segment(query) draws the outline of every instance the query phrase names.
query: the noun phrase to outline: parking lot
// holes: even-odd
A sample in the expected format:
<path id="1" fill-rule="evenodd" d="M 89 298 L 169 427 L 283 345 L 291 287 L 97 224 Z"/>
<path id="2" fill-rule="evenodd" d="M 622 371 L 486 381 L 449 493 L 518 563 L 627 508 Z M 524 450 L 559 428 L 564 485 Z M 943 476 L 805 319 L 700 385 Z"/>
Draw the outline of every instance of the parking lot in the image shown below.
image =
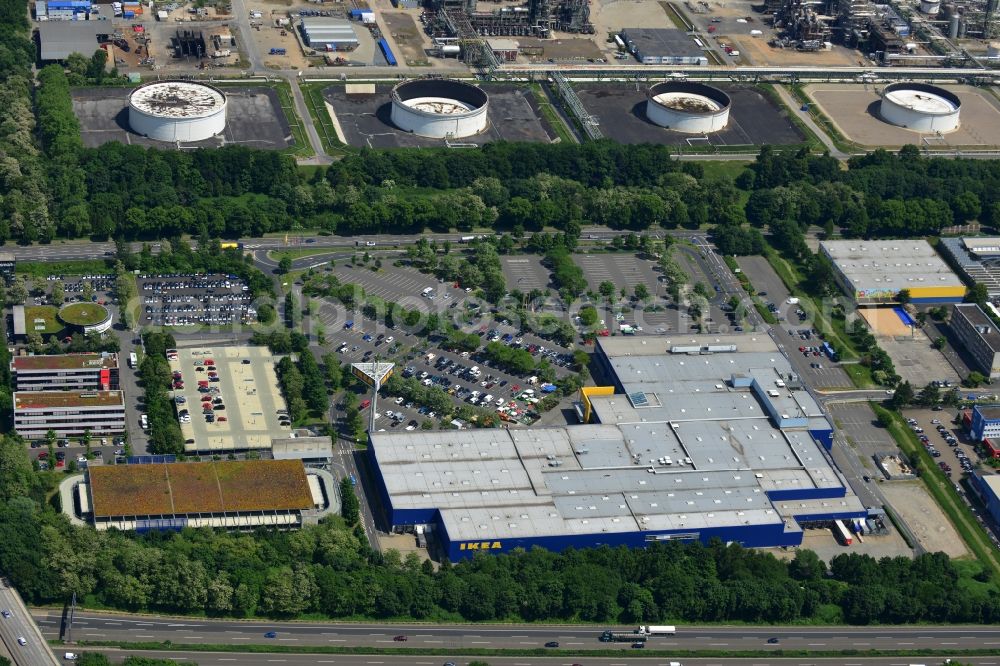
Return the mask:
<path id="1" fill-rule="evenodd" d="M 537 255 L 514 255 L 501 257 L 503 273 L 507 283 L 508 289 L 520 291 L 526 293 L 536 289 L 544 291 L 550 288 L 550 271 L 541 264 L 541 257 Z"/>
<path id="2" fill-rule="evenodd" d="M 187 275 L 140 275 L 137 281 L 141 303 L 140 324 L 145 325 L 174 326 L 212 326 L 251 322 L 256 318 L 256 312 L 252 306 L 249 288 L 242 279 L 232 275 L 212 274 L 191 274 Z"/>
<path id="3" fill-rule="evenodd" d="M 784 284 L 764 257 L 756 256 L 738 257 L 739 265 L 763 300 L 769 301 L 778 307 L 779 325 L 771 327 L 771 334 L 780 347 L 784 349 L 794 369 L 810 385 L 817 388 L 853 388 L 853 382 L 837 363 L 822 355 L 818 357 L 811 355 L 807 358 L 798 347 L 822 346 L 822 341 L 812 334 L 812 322 L 808 319 L 800 320 L 795 313 L 799 307 L 787 303 L 790 295 Z M 804 331 L 809 331 L 809 335 L 803 340 Z"/>
<path id="4" fill-rule="evenodd" d="M 291 431 L 290 425 L 282 425 L 282 414 L 287 415 L 287 407 L 281 394 L 274 367 L 278 359 L 270 354 L 266 347 L 235 346 L 211 348 L 180 348 L 170 362 L 175 381 L 173 394 L 187 451 L 214 452 L 270 448 L 272 438 L 288 436 Z"/>
<path id="5" fill-rule="evenodd" d="M 320 320 L 339 323 L 336 328 L 330 327 L 326 336 L 328 350 L 337 354 L 343 363 L 374 361 L 377 355 L 380 361 L 395 361 L 398 373 L 413 377 L 427 386 L 435 385 L 444 390 L 454 390 L 451 399 L 455 405 L 464 404 L 473 391 L 479 391 L 481 400 L 490 393 L 493 411 L 497 408 L 496 401 L 504 397 L 506 405 L 516 395 L 531 389 L 537 397 L 542 394 L 541 386 L 528 383 L 532 373 L 519 376 L 494 368 L 475 353 L 446 351 L 437 344 L 407 331 L 403 326 L 388 328 L 383 320 L 375 321 L 357 316 L 349 328 L 344 328 L 344 307 L 323 299 L 317 315 Z M 515 327 L 490 321 L 490 317 L 483 317 L 478 326 L 468 326 L 464 329 L 479 334 L 483 345 L 490 341 L 491 329 L 498 343 L 518 346 L 531 350 L 537 361 L 548 357 L 558 378 L 572 373 L 566 366 L 571 359 L 569 350 L 529 333 L 518 336 Z M 417 421 L 416 428 L 429 419 L 435 427 L 442 414 L 432 413 L 421 405 L 395 404 L 395 395 L 389 403 L 379 401 L 378 406 L 381 415 L 376 429 L 399 427 L 404 429 L 413 421 Z M 480 374 L 477 378 L 464 371 L 479 366 Z M 519 400 L 518 409 L 526 410 L 530 400 Z M 401 418 L 386 417 L 385 411 L 398 412 Z M 334 415 L 340 412 L 335 405 Z"/>
<path id="6" fill-rule="evenodd" d="M 652 260 L 638 258 L 635 254 L 621 253 L 605 253 L 601 254 L 572 254 L 572 259 L 583 271 L 590 290 L 597 293 L 600 283 L 607 281 L 615 285 L 616 292 L 623 288 L 627 289 L 630 294 L 634 292 L 635 285 L 644 284 L 651 294 L 656 294 L 659 286 L 658 273 L 654 270 L 656 265 Z"/>
<path id="7" fill-rule="evenodd" d="M 335 276 L 343 283 L 360 285 L 368 295 L 372 295 L 389 302 L 403 304 L 412 309 L 416 304 L 429 305 L 438 299 L 451 301 L 465 298 L 464 290 L 456 288 L 450 283 L 442 282 L 432 275 L 425 274 L 411 268 L 393 266 L 384 260 L 382 267 L 376 273 L 367 266 L 359 265 L 352 267 L 350 263 L 344 262 L 336 264 L 333 271 Z M 428 288 L 434 288 L 434 299 L 427 299 L 421 295 Z"/>

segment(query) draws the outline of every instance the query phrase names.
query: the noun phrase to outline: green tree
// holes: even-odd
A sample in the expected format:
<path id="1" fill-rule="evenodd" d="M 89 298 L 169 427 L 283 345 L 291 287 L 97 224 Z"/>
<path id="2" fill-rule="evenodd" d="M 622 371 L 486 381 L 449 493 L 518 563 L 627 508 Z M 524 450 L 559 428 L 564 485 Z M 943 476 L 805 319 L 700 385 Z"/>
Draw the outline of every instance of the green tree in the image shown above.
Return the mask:
<path id="1" fill-rule="evenodd" d="M 980 386 L 986 381 L 986 377 L 978 371 L 971 371 L 966 380 L 966 385 L 970 387 L 975 388 Z"/>
<path id="2" fill-rule="evenodd" d="M 53 285 L 50 298 L 53 305 L 60 306 L 65 302 L 65 293 L 63 285 L 61 281 L 56 281 Z"/>
<path id="3" fill-rule="evenodd" d="M 341 514 L 347 524 L 352 525 L 358 522 L 360 514 L 360 503 L 355 493 L 355 489 L 349 477 L 344 477 L 340 482 L 340 491 L 342 506 Z"/>
<path id="4" fill-rule="evenodd" d="M 639 283 L 634 287 L 634 291 L 635 297 L 641 301 L 645 301 L 650 297 L 650 293 L 648 289 L 645 284 Z"/>
<path id="5" fill-rule="evenodd" d="M 890 399 L 889 403 L 893 409 L 899 410 L 914 403 L 915 399 L 914 391 L 912 386 L 908 381 L 904 381 L 897 386 L 894 393 Z"/>
<path id="6" fill-rule="evenodd" d="M 91 280 L 85 280 L 81 291 L 82 299 L 85 301 L 91 301 L 94 295 L 94 289 L 93 284 Z"/>
<path id="7" fill-rule="evenodd" d="M 897 293 L 896 298 L 897 302 L 903 305 L 909 304 L 912 301 L 910 289 L 902 289 Z"/>
<path id="8" fill-rule="evenodd" d="M 599 316 L 597 310 L 592 306 L 588 305 L 580 309 L 579 314 L 581 324 L 589 328 L 595 325 L 599 320 Z"/>
<path id="9" fill-rule="evenodd" d="M 602 281 L 598 288 L 599 293 L 608 301 L 610 302 L 614 296 L 616 291 L 616 287 L 612 282 L 608 281 Z"/>
<path id="10" fill-rule="evenodd" d="M 985 283 L 976 283 L 968 291 L 965 297 L 965 302 L 975 303 L 983 306 L 989 298 L 987 289 Z"/>
<path id="11" fill-rule="evenodd" d="M 278 274 L 286 274 L 290 272 L 292 265 L 292 258 L 286 254 L 281 257 L 278 264 Z"/>
<path id="12" fill-rule="evenodd" d="M 943 336 L 937 336 L 933 342 L 933 346 L 935 349 L 942 350 L 947 346 L 947 339 Z"/>

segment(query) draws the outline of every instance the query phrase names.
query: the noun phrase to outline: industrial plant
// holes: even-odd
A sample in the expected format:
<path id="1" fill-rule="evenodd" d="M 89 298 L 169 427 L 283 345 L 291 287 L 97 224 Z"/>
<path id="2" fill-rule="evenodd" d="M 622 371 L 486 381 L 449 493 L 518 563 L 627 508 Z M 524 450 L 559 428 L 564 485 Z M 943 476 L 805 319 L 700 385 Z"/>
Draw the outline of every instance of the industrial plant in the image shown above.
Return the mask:
<path id="1" fill-rule="evenodd" d="M 227 97 L 221 90 L 205 84 L 186 81 L 159 81 L 140 86 L 128 95 L 129 123 L 132 130 L 140 135 L 164 142 L 192 142 L 205 140 L 222 133 L 226 128 Z"/>
<path id="2" fill-rule="evenodd" d="M 499 66 L 499 61 L 484 38 L 514 36 L 549 38 L 556 32 L 586 34 L 593 34 L 595 30 L 590 20 L 589 0 L 530 0 L 525 4 L 517 6 L 504 6 L 484 12 L 477 5 L 477 0 L 433 0 L 431 6 L 434 16 L 429 31 L 434 38 L 457 38 L 465 63 L 494 68 Z"/>
<path id="3" fill-rule="evenodd" d="M 432 138 L 460 138 L 473 136 L 485 131 L 488 126 L 488 95 L 478 87 L 458 81 L 435 79 L 405 81 L 395 86 L 391 93 L 391 119 L 393 124 L 400 129 L 420 136 Z"/>
<path id="4" fill-rule="evenodd" d="M 698 134 L 704 134 L 721 130 L 728 124 L 731 105 L 731 100 L 728 94 L 718 88 L 693 82 L 663 82 L 649 88 L 646 109 L 646 117 L 656 125 L 679 132 Z"/>
<path id="5" fill-rule="evenodd" d="M 907 7 L 864 0 L 767 0 L 765 7 L 780 35 L 772 42 L 772 46 L 794 48 L 800 51 L 815 51 L 827 49 L 835 43 L 858 49 L 879 61 L 889 63 L 956 64 L 968 61 L 972 56 L 954 40 L 965 39 L 991 40 L 998 34 L 997 17 L 997 0 L 966 0 L 942 3 L 938 0 L 920 0 Z M 991 42 L 986 57 L 1000 57 L 1000 45 Z"/>

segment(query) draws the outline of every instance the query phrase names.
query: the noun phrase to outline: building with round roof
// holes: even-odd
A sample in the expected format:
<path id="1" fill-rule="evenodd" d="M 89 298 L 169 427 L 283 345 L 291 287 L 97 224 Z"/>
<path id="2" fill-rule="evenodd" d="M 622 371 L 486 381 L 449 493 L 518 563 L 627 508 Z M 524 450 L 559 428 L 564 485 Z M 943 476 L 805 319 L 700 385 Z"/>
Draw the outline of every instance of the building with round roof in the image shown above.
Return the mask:
<path id="1" fill-rule="evenodd" d="M 130 128 L 137 133 L 156 140 L 168 142 L 193 142 L 208 139 L 223 132 L 226 124 L 227 101 L 224 92 L 212 86 L 188 81 L 159 81 L 143 85 L 132 91 L 128 98 Z"/>
<path id="2" fill-rule="evenodd" d="M 422 136 L 433 138 L 459 138 L 473 136 L 482 132 L 488 127 L 488 95 L 476 86 L 457 81 L 437 79 L 405 81 L 395 86 L 391 93 L 391 121 L 397 128 Z"/>
<path id="3" fill-rule="evenodd" d="M 946 133 L 959 129 L 961 101 L 957 95 L 940 87 L 921 83 L 895 83 L 886 86 L 883 91 L 880 107 L 880 115 L 885 121 L 897 126 L 925 133 Z"/>
<path id="4" fill-rule="evenodd" d="M 62 307 L 58 313 L 58 319 L 68 326 L 86 334 L 95 332 L 102 333 L 111 328 L 114 319 L 107 307 L 97 303 L 76 303 Z"/>
<path id="5" fill-rule="evenodd" d="M 717 88 L 699 83 L 680 81 L 669 81 L 652 86 L 647 93 L 646 114 L 648 119 L 655 124 L 665 128 L 684 133 L 703 134 L 719 131 L 728 125 L 731 103 L 729 95 Z"/>

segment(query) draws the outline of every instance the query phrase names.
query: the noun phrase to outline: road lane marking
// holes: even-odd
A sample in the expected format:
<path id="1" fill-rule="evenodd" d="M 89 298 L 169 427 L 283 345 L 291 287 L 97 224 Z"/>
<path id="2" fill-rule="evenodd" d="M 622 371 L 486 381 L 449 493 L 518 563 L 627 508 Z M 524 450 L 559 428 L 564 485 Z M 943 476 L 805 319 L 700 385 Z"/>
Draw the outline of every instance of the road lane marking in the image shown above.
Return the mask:
<path id="1" fill-rule="evenodd" d="M 102 637 L 106 635 L 102 633 L 86 633 L 83 635 L 92 636 L 97 636 Z"/>
<path id="2" fill-rule="evenodd" d="M 155 638 L 155 636 L 153 635 L 137 635 L 134 637 L 139 638 Z"/>
<path id="3" fill-rule="evenodd" d="M 181 638 L 188 639 L 192 639 L 197 640 L 204 639 L 204 637 L 200 636 L 185 636 Z"/>
<path id="4" fill-rule="evenodd" d="M 297 641 L 301 639 L 297 638 L 280 638 L 277 640 L 282 641 Z"/>
<path id="5" fill-rule="evenodd" d="M 345 639 L 328 639 L 328 642 L 344 642 L 347 640 Z"/>

